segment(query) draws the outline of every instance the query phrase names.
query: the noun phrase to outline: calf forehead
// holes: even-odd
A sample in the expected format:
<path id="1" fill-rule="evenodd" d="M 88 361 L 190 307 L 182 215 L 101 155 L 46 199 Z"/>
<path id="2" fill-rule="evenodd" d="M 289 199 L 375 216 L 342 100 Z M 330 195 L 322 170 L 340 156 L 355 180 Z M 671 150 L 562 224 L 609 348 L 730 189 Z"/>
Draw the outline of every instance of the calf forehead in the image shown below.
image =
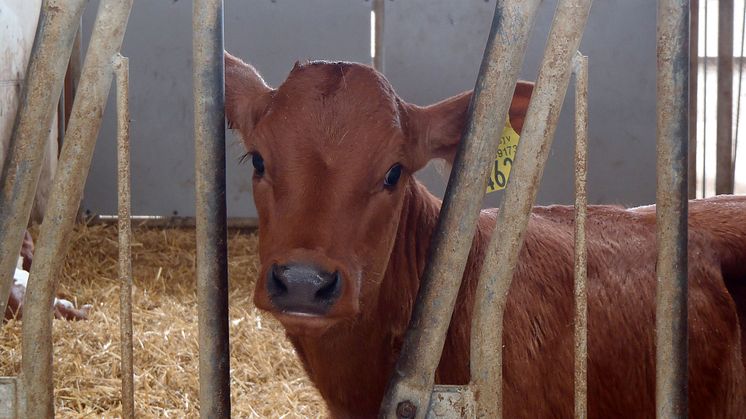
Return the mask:
<path id="1" fill-rule="evenodd" d="M 294 67 L 287 79 L 279 88 L 270 106 L 263 125 L 273 133 L 273 141 L 290 141 L 297 144 L 300 136 L 302 144 L 326 151 L 352 149 L 374 151 L 389 139 L 402 133 L 398 98 L 387 81 L 371 68 L 360 64 L 337 62 L 312 62 Z"/>

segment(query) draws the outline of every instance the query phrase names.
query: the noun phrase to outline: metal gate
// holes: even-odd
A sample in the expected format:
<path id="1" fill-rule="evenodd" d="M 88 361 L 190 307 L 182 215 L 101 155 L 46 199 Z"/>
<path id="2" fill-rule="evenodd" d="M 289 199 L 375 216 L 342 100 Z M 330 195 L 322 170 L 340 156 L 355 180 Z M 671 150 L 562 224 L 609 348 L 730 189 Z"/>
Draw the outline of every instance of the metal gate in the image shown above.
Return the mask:
<path id="1" fill-rule="evenodd" d="M 584 248 L 587 60 L 576 53 L 592 0 L 560 0 L 522 134 L 522 140 L 481 276 L 472 331 L 471 385 L 461 388 L 434 387 L 434 375 L 441 353 L 450 318 L 472 240 L 492 157 L 508 106 L 540 0 L 505 0 L 497 4 L 476 88 L 468 126 L 460 144 L 414 314 L 397 367 L 380 412 L 387 417 L 463 416 L 502 417 L 502 350 L 502 316 L 519 249 L 572 72 L 576 71 L 576 177 L 576 417 L 585 417 L 586 313 Z M 123 409 L 125 417 L 133 417 L 131 302 L 131 268 L 129 259 L 128 60 L 118 55 L 133 0 L 102 0 L 63 148 L 48 211 L 44 223 L 28 289 L 23 327 L 24 344 L 21 379 L 0 380 L 0 406 L 11 406 L 11 415 L 38 418 L 53 416 L 51 304 L 56 286 L 54 273 L 59 270 L 72 229 L 112 79 L 117 76 L 120 201 L 120 277 L 122 281 Z M 196 170 L 197 285 L 200 339 L 200 404 L 202 417 L 228 417 L 230 410 L 227 297 L 223 43 L 223 0 L 195 0 L 193 8 L 193 39 Z M 659 417 L 686 416 L 686 328 L 687 162 L 688 23 L 689 3 L 685 0 L 660 0 L 658 18 L 658 263 L 656 395 Z M 39 172 L 45 129 L 52 116 L 85 0 L 45 0 L 14 135 L 11 153 L 2 175 L 2 200 L 0 204 L 0 243 L 21 243 Z M 0 248 L 0 273 L 10 279 L 20 245 Z M 10 284 L 1 283 L 0 298 L 5 303 Z M 375 0 L 373 8 L 383 17 L 384 0 Z M 496 247 L 495 236 L 511 245 Z M 382 37 L 383 21 L 375 33 Z M 384 65 L 378 52 L 376 65 Z"/>

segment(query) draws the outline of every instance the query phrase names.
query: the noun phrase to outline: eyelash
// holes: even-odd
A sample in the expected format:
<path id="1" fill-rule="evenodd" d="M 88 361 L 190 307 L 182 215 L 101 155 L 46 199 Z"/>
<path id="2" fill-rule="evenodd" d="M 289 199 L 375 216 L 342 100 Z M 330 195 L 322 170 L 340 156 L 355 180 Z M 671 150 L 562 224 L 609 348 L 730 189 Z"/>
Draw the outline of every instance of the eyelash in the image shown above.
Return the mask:
<path id="1" fill-rule="evenodd" d="M 239 159 L 239 164 L 243 164 L 249 160 L 251 159 L 252 153 L 253 152 L 245 152 Z"/>

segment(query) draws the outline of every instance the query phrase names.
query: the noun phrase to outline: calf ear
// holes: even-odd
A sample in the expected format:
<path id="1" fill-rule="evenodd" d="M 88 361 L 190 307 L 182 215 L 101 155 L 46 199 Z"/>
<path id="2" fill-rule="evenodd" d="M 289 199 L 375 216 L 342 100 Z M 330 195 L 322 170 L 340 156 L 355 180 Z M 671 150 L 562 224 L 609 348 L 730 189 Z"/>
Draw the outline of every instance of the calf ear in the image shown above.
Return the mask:
<path id="1" fill-rule="evenodd" d="M 420 107 L 409 105 L 407 114 L 409 119 L 410 132 L 415 138 L 421 159 L 420 164 L 424 165 L 429 159 L 442 158 L 453 164 L 455 153 L 463 131 L 466 127 L 472 92 L 468 91 L 426 107 Z M 519 81 L 516 86 L 509 111 L 510 122 L 514 130 L 520 134 L 521 132 L 533 89 L 534 84 L 530 82 Z"/>
<path id="2" fill-rule="evenodd" d="M 254 67 L 233 56 L 225 51 L 225 113 L 230 128 L 238 129 L 244 136 L 250 133 L 258 121 L 265 112 L 274 92 L 264 81 Z"/>

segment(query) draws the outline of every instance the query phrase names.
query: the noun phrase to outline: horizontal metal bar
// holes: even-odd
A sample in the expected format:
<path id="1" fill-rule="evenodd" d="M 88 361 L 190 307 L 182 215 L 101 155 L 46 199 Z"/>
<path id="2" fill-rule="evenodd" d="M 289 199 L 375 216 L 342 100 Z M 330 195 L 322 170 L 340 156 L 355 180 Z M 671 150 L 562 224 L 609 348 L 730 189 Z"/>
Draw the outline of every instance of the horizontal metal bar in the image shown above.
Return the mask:
<path id="1" fill-rule="evenodd" d="M 658 242 L 656 312 L 656 405 L 658 418 L 677 418 L 686 417 L 688 412 L 687 389 L 688 385 L 687 314 L 687 233 L 688 202 L 687 195 L 688 94 L 689 60 L 689 0 L 659 0 L 658 6 L 657 77 L 657 237 Z"/>
<path id="2" fill-rule="evenodd" d="M 196 224 L 196 217 L 168 216 L 131 216 L 130 218 L 136 227 L 157 228 L 194 228 Z M 258 219 L 254 217 L 227 217 L 227 229 L 238 229 L 253 230 L 258 228 Z M 118 223 L 118 216 L 114 215 L 98 215 L 86 219 L 84 223 L 87 225 L 105 225 Z"/>
<path id="3" fill-rule="evenodd" d="M 46 215 L 41 230 L 25 298 L 23 327 L 23 342 L 31 343 L 22 346 L 22 375 L 27 411 L 21 416 L 31 418 L 48 418 L 54 416 L 52 371 L 52 305 L 57 282 L 74 224 L 88 172 L 113 76 L 112 61 L 121 46 L 133 0 L 102 0 L 99 7 L 82 73 L 81 79 L 60 157 L 60 162 L 51 191 Z M 77 22 L 71 26 L 73 30 L 77 28 Z"/>
<path id="4" fill-rule="evenodd" d="M 205 418 L 230 417 L 230 369 L 228 314 L 226 197 L 226 180 L 224 83 L 223 0 L 194 0 L 193 5 L 193 72 L 196 203 L 197 271 L 197 286 L 199 330 L 200 417 Z"/>
<path id="5" fill-rule="evenodd" d="M 539 0 L 507 0 L 496 3 L 493 21 L 471 104 L 468 124 L 459 146 L 435 233 L 432 240 L 415 307 L 400 355 L 381 407 L 381 416 L 396 417 L 399 406 L 411 406 L 417 418 L 424 417 L 431 395 L 435 371 L 439 362 L 447 331 L 473 239 L 489 173 L 515 87 L 538 6 Z"/>
<path id="6" fill-rule="evenodd" d="M 0 181 L 0 244 L 0 297 L 0 313 L 4 313 L 12 285 L 14 271 L 33 203 L 35 193 L 41 170 L 48 134 L 64 82 L 64 75 L 79 20 L 87 0 L 46 0 L 43 4 L 23 89 L 10 143 Z"/>
<path id="7" fill-rule="evenodd" d="M 572 58 L 578 48 L 591 6 L 592 0 L 560 0 L 557 8 L 549 35 L 542 64 L 527 114 L 511 175 L 486 255 L 477 290 L 471 336 L 471 376 L 477 398 L 478 417 L 502 418 L 502 379 L 503 364 L 502 353 L 504 308 L 531 210 L 549 153 L 559 115 L 570 79 Z"/>

